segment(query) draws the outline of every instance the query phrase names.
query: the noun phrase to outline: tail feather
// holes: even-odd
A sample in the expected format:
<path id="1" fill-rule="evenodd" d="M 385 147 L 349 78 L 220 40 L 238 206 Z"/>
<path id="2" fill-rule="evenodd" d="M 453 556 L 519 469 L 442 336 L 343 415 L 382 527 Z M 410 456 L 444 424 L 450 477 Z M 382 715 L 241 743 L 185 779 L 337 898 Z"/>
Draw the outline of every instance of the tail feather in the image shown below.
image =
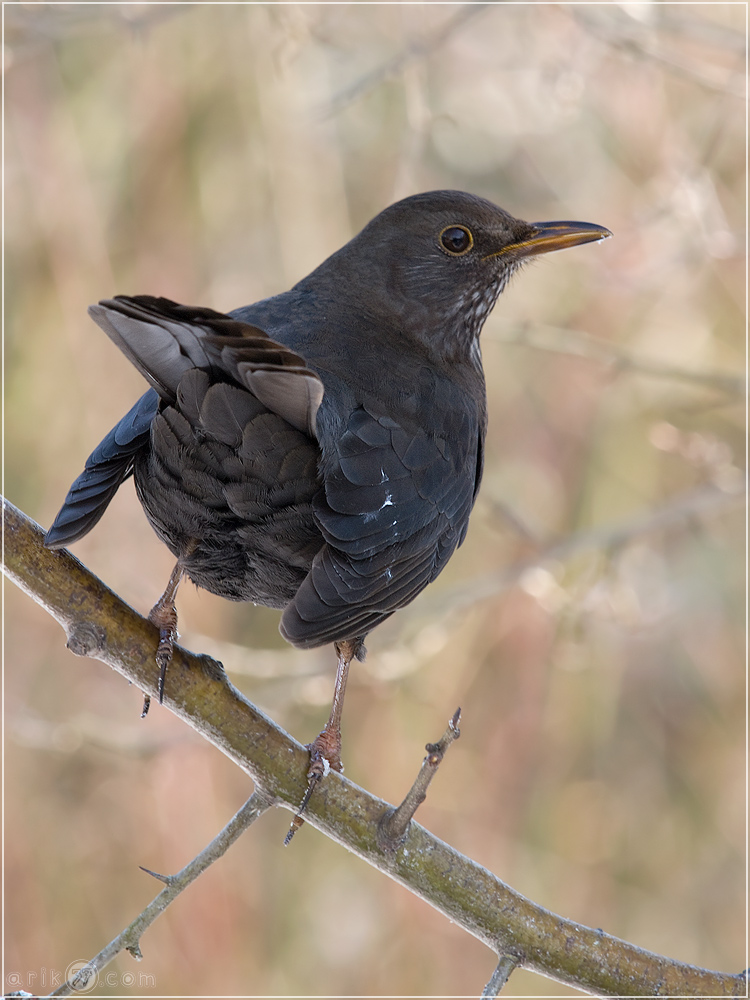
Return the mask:
<path id="1" fill-rule="evenodd" d="M 54 549 L 69 545 L 87 534 L 101 518 L 120 485 L 132 473 L 135 456 L 140 449 L 148 446 L 152 421 L 158 409 L 159 397 L 151 388 L 106 436 L 89 457 L 82 472 L 72 485 L 60 511 L 45 536 L 45 546 Z"/>

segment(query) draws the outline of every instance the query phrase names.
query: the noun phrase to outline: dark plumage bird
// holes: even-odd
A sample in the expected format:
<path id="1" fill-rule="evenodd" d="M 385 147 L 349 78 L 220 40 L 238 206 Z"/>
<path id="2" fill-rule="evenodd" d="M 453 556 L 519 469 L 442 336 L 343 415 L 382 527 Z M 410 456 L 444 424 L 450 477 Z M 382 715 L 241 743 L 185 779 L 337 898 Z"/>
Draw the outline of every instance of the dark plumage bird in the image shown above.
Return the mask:
<path id="1" fill-rule="evenodd" d="M 305 648 L 336 642 L 339 666 L 332 718 L 312 747 L 311 783 L 330 766 L 340 769 L 340 708 L 350 659 L 363 655 L 364 636 L 433 581 L 463 540 L 481 479 L 487 408 L 478 334 L 511 274 L 529 257 L 610 236 L 604 227 L 578 222 L 526 223 L 481 198 L 457 191 L 437 191 L 409 197 L 385 209 L 345 246 L 287 292 L 226 314 L 148 296 L 119 296 L 91 307 L 90 314 L 152 386 L 93 452 L 46 537 L 46 545 L 57 548 L 79 539 L 96 524 L 119 486 L 131 474 L 149 521 L 178 560 L 169 588 L 151 615 L 162 628 L 160 693 L 175 627 L 174 594 L 182 574 L 217 595 L 283 609 L 280 630 L 289 643 Z"/>

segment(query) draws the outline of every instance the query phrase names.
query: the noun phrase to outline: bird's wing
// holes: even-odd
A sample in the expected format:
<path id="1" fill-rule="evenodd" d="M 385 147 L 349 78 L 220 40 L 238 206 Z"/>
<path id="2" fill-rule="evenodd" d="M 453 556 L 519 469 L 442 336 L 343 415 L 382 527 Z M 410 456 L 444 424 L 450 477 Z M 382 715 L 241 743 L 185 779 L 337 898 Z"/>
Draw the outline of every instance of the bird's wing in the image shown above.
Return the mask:
<path id="1" fill-rule="evenodd" d="M 262 404 L 302 432 L 314 438 L 317 412 L 323 397 L 323 385 L 318 375 L 309 369 L 301 356 L 273 340 L 259 328 L 206 308 L 181 305 L 167 299 L 148 296 L 118 296 L 90 307 L 89 313 L 166 401 L 174 402 L 181 377 L 192 368 L 217 368 L 255 396 Z"/>
<path id="2" fill-rule="evenodd" d="M 98 522 L 120 485 L 132 473 L 135 454 L 139 449 L 148 445 L 151 424 L 159 406 L 159 396 L 153 389 L 149 389 L 98 445 L 86 461 L 84 470 L 71 486 L 63 505 L 54 522 L 45 535 L 44 544 L 50 548 L 59 548 L 70 544 L 82 537 Z"/>
<path id="3" fill-rule="evenodd" d="M 151 425 L 160 407 L 160 400 L 175 402 L 182 377 L 193 368 L 219 370 L 226 379 L 249 391 L 261 404 L 310 437 L 314 437 L 317 412 L 323 397 L 323 385 L 317 374 L 307 368 L 303 358 L 269 338 L 262 330 L 209 309 L 179 305 L 169 300 L 147 296 L 129 297 L 120 296 L 91 307 L 88 312 L 153 386 L 105 438 L 88 459 L 83 472 L 74 483 L 44 541 L 48 547 L 57 548 L 72 543 L 87 533 L 98 522 L 121 483 L 131 474 L 136 451 L 149 445 Z"/>
<path id="4" fill-rule="evenodd" d="M 484 418 L 478 407 L 447 405 L 448 399 L 438 399 L 430 429 L 411 421 L 396 420 L 374 406 L 360 407 L 352 413 L 345 431 L 337 443 L 335 461 L 329 461 L 323 489 L 316 500 L 316 516 L 326 543 L 316 557 L 311 570 L 282 619 L 281 633 L 296 646 L 313 646 L 338 639 L 363 636 L 399 608 L 407 604 L 436 577 L 464 536 L 481 474 L 481 447 Z"/>

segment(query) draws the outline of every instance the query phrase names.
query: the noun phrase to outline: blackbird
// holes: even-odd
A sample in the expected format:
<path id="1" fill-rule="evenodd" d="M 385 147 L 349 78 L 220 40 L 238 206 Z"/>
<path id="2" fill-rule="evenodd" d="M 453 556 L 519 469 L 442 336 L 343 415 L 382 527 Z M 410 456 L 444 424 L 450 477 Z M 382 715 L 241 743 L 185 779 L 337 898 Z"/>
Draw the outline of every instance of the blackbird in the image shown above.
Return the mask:
<path id="1" fill-rule="evenodd" d="M 602 226 L 579 222 L 526 223 L 482 198 L 458 191 L 435 191 L 411 196 L 386 208 L 353 239 L 287 292 L 225 314 L 149 296 L 117 296 L 91 307 L 89 313 L 152 386 L 93 451 L 46 536 L 46 545 L 55 549 L 81 538 L 97 523 L 121 483 L 133 473 L 137 494 L 154 529 L 178 560 L 169 585 L 150 615 L 159 627 L 160 699 L 176 629 L 175 594 L 182 575 L 214 594 L 282 609 L 280 631 L 286 640 L 303 649 L 334 642 L 339 662 L 329 723 L 312 744 L 308 792 L 329 768 L 340 770 L 340 716 L 350 661 L 364 656 L 365 636 L 435 579 L 464 538 L 482 474 L 487 402 L 478 336 L 486 318 L 514 271 L 530 257 L 611 236 Z"/>

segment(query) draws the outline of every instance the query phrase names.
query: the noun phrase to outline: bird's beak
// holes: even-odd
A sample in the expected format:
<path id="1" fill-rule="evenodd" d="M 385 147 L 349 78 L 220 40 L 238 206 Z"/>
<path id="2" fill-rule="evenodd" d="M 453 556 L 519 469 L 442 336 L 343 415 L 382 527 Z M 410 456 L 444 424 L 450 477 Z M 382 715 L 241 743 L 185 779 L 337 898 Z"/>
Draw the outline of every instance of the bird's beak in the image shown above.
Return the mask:
<path id="1" fill-rule="evenodd" d="M 601 226 L 584 222 L 564 221 L 530 223 L 531 231 L 527 238 L 506 246 L 498 253 L 489 256 L 511 255 L 516 259 L 524 258 L 571 247 L 590 242 L 598 242 L 613 235 L 609 230 Z"/>

